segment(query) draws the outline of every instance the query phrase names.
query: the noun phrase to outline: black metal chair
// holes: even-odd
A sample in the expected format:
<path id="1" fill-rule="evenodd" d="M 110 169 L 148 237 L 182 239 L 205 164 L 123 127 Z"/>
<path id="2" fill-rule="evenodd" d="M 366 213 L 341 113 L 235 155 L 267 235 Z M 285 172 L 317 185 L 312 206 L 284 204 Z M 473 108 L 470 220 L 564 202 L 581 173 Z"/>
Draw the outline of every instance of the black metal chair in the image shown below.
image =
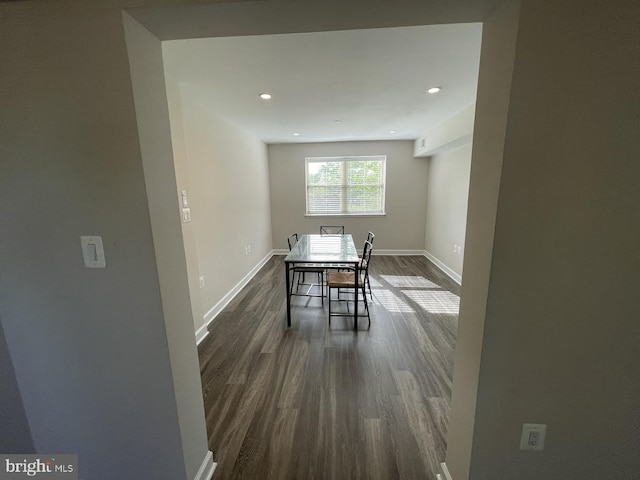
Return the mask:
<path id="1" fill-rule="evenodd" d="M 345 226 L 337 226 L 333 225 L 329 226 L 325 226 L 320 226 L 320 235 L 329 235 L 344 234 L 345 230 Z"/>
<path id="2" fill-rule="evenodd" d="M 360 256 L 360 269 L 366 272 L 364 280 L 366 286 L 368 286 L 369 295 L 373 300 L 371 286 L 368 271 L 368 261 L 364 260 L 365 250 L 367 247 L 367 242 L 371 243 L 371 249 L 373 246 L 375 235 L 369 230 L 367 237 L 367 239 L 363 248 L 363 253 L 361 258 Z"/>
<path id="3" fill-rule="evenodd" d="M 305 264 L 294 265 L 295 266 L 290 267 L 293 274 L 291 285 L 288 286 L 291 296 L 321 297 L 322 304 L 324 304 L 324 278 L 325 268 L 321 266 Z M 290 252 L 298 240 L 298 236 L 296 232 L 287 238 L 289 250 Z M 305 277 L 306 273 L 317 274 L 319 283 L 307 283 Z M 310 293 L 315 285 L 319 285 L 321 290 L 321 294 L 317 295 Z M 303 294 L 299 293 L 300 286 L 308 286 L 307 292 Z M 296 285 L 295 292 L 293 290 L 294 283 Z M 295 279 L 297 273 L 297 283 Z"/>
<path id="4" fill-rule="evenodd" d="M 352 316 L 349 312 L 348 302 L 352 300 L 338 298 L 338 300 L 332 300 L 331 295 L 332 289 L 338 289 L 338 293 L 342 289 L 348 289 L 353 290 L 357 283 L 357 288 L 361 289 L 364 308 L 366 315 L 358 315 L 361 316 L 366 316 L 370 327 L 371 321 L 369 307 L 366 295 L 365 280 L 368 276 L 368 270 L 370 263 L 371 254 L 373 249 L 371 243 L 366 240 L 361 263 L 364 267 L 359 273 L 356 280 L 356 274 L 355 270 L 345 271 L 328 271 L 326 284 L 328 292 L 329 314 L 329 325 L 331 325 L 331 316 Z M 347 302 L 347 313 L 342 312 L 338 313 L 332 312 L 332 301 Z"/>

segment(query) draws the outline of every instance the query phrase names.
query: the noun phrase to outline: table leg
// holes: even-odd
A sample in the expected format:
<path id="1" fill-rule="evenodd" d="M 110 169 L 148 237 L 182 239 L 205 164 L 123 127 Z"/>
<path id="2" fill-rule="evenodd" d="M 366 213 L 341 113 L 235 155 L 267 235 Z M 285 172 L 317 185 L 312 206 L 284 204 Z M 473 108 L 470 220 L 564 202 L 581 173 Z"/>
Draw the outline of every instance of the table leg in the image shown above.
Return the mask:
<path id="1" fill-rule="evenodd" d="M 286 293 L 287 313 L 286 311 L 287 319 L 287 326 L 290 327 L 291 325 L 291 307 L 290 284 L 290 271 L 289 264 L 285 262 L 286 282 Z"/>

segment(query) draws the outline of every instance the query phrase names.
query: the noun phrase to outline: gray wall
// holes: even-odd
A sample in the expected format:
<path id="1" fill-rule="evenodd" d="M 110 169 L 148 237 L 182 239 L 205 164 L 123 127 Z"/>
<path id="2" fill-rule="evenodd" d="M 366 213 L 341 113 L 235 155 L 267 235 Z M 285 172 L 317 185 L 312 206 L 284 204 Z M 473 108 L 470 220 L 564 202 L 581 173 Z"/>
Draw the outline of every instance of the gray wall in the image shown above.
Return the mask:
<path id="1" fill-rule="evenodd" d="M 640 238 L 640 137 L 638 80 L 640 76 L 640 4 L 635 1 L 600 2 L 533 0 L 523 2 L 515 58 L 486 316 L 470 478 L 515 479 L 635 479 L 639 478 L 640 386 L 638 340 L 640 336 L 640 254 L 637 243 Z M 517 449 L 521 427 L 523 422 L 548 424 L 546 447 L 543 452 L 522 452 Z"/>
<path id="2" fill-rule="evenodd" d="M 471 162 L 471 144 L 463 146 L 439 153 L 429 158 L 429 176 L 427 186 L 427 206 L 425 244 L 426 251 L 445 265 L 461 278 L 462 274 L 469 186 L 469 178 Z M 461 246 L 462 254 L 454 253 L 454 245 Z"/>
<path id="3" fill-rule="evenodd" d="M 286 238 L 293 233 L 319 233 L 319 225 L 345 225 L 346 232 L 353 233 L 357 246 L 364 242 L 368 231 L 373 231 L 376 235 L 374 249 L 415 250 L 423 251 L 426 213 L 426 189 L 428 165 L 426 159 L 413 157 L 413 141 L 381 141 L 377 142 L 347 142 L 302 144 L 270 145 L 268 150 L 274 249 L 287 249 Z M 386 216 L 349 217 L 305 217 L 305 158 L 316 156 L 345 156 L 350 155 L 386 155 Z"/>
<path id="4" fill-rule="evenodd" d="M 181 479 L 186 477 L 167 338 L 142 167 L 120 9 L 77 2 L 5 2 L 0 5 L 0 49 L 2 84 L 0 91 L 0 196 L 2 233 L 0 237 L 0 315 L 36 451 L 79 453 L 80 476 L 93 479 L 121 478 L 124 472 L 131 478 Z M 107 269 L 84 269 L 79 240 L 80 235 L 102 235 L 106 255 Z"/>
<path id="5" fill-rule="evenodd" d="M 2 395 L 0 399 L 0 423 L 2 430 L 0 437 L 0 453 L 13 453 L 17 454 L 36 453 L 17 383 L 13 366 L 9 353 L 3 329 L 0 322 L 0 391 Z"/>

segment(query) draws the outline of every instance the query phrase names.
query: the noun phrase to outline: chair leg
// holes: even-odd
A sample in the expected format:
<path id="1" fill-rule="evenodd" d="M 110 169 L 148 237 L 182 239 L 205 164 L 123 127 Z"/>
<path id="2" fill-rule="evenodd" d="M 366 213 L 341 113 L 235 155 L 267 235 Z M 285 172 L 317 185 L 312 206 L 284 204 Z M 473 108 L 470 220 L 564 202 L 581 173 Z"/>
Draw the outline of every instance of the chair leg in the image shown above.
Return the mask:
<path id="1" fill-rule="evenodd" d="M 371 319 L 370 315 L 369 308 L 366 296 L 366 283 L 367 282 L 363 281 L 362 290 L 363 297 L 365 310 L 367 315 L 368 321 L 368 325 L 370 328 L 371 323 Z"/>
<path id="2" fill-rule="evenodd" d="M 292 295 L 294 290 L 294 286 L 296 283 L 296 276 L 297 272 L 293 269 L 291 269 L 291 271 L 293 274 L 291 277 L 291 281 L 290 285 L 288 285 L 290 297 Z M 297 288 L 296 291 L 297 293 Z"/>
<path id="3" fill-rule="evenodd" d="M 331 324 L 331 288 L 327 283 L 328 297 L 328 308 L 329 312 L 328 317 L 328 321 L 329 327 Z"/>
<path id="4" fill-rule="evenodd" d="M 372 293 L 369 276 L 368 271 L 365 271 L 365 277 L 364 284 L 366 289 L 367 284 L 368 286 L 369 294 L 372 300 Z"/>

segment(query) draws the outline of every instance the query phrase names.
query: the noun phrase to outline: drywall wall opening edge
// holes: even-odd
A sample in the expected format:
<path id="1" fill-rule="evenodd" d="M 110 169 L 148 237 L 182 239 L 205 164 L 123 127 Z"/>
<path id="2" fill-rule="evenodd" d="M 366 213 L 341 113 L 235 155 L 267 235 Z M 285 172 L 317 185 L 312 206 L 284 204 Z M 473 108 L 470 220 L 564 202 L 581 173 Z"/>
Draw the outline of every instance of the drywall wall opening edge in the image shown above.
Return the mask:
<path id="1" fill-rule="evenodd" d="M 123 22 L 129 60 L 139 138 L 152 232 L 173 381 L 177 414 L 180 430 L 185 479 L 195 478 L 208 451 L 202 391 L 196 345 L 185 255 L 180 218 L 176 198 L 176 182 L 167 99 L 164 77 L 161 41 L 124 11 Z"/>

